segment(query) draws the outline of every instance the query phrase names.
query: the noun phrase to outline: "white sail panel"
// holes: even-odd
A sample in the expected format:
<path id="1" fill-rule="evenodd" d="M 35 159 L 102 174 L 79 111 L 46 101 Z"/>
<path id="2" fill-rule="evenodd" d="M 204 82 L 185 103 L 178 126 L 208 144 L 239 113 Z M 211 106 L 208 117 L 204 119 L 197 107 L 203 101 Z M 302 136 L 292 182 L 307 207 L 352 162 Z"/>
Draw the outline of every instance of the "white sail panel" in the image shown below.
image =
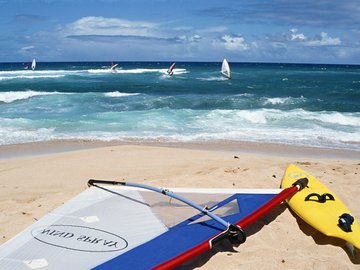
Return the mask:
<path id="1" fill-rule="evenodd" d="M 32 65 L 31 66 L 32 70 L 35 70 L 36 66 L 36 61 L 34 58 L 32 61 Z"/>
<path id="2" fill-rule="evenodd" d="M 222 63 L 221 72 L 221 73 L 229 79 L 230 79 L 230 67 L 228 62 L 225 58 Z"/>
<path id="3" fill-rule="evenodd" d="M 216 226 L 206 226 L 205 222 L 212 222 L 208 216 L 204 216 L 196 209 L 162 194 L 132 187 L 91 187 L 38 221 L 18 235 L 4 244 L 0 248 L 0 269 L 4 270 L 55 269 L 89 269 L 99 266 L 99 269 L 113 269 L 111 265 L 107 267 L 107 262 L 114 260 L 131 258 L 133 264 L 139 262 L 134 261 L 131 256 L 139 258 L 138 251 L 143 256 L 152 256 L 154 249 L 146 251 L 141 251 L 141 245 L 146 245 L 166 234 L 171 238 L 175 236 L 187 241 L 183 231 L 192 228 L 198 230 L 196 236 L 202 234 L 205 227 L 213 231 Z M 257 198 L 261 199 L 278 193 L 280 189 L 268 190 L 210 189 L 171 189 L 177 194 L 193 200 L 203 206 L 214 206 L 211 210 L 218 215 L 222 216 L 243 215 L 241 214 L 254 209 L 246 210 L 248 203 Z M 152 259 L 147 260 L 140 261 L 140 270 L 144 268 L 143 263 L 153 264 Z M 173 246 L 169 238 L 164 237 L 166 243 L 160 242 L 161 246 L 168 244 Z M 242 201 L 247 203 L 240 208 L 237 201 L 243 196 Z M 217 205 L 217 202 L 225 200 L 225 204 Z M 249 203 L 255 207 L 263 203 Z M 160 252 L 165 253 L 170 249 L 165 248 Z M 204 240 L 209 238 L 206 234 Z"/>

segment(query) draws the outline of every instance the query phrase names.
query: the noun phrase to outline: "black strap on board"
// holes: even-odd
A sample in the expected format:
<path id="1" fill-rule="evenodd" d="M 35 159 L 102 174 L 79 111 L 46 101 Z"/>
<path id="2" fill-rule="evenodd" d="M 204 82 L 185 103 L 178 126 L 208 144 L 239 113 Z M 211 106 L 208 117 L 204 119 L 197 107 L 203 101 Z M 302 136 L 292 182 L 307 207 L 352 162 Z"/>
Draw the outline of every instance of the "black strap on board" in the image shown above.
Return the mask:
<path id="1" fill-rule="evenodd" d="M 351 215 L 347 213 L 343 213 L 339 218 L 338 225 L 342 230 L 346 232 L 350 232 L 352 231 L 351 226 L 352 225 L 354 221 L 354 217 Z"/>
<path id="2" fill-rule="evenodd" d="M 320 203 L 324 203 L 328 200 L 332 200 L 333 201 L 335 200 L 333 195 L 329 193 L 325 193 L 321 195 L 317 193 L 312 193 L 307 196 L 306 195 L 305 201 L 315 201 Z M 316 198 L 313 198 L 314 197 Z"/>

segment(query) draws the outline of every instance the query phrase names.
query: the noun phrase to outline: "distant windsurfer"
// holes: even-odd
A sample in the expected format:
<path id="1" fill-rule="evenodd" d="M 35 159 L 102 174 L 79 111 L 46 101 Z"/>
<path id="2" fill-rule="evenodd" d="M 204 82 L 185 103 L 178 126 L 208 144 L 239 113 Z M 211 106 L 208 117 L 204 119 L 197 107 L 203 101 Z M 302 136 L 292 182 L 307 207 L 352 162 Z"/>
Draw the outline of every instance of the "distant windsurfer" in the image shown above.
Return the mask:
<path id="1" fill-rule="evenodd" d="M 174 71 L 173 71 L 175 67 L 176 64 L 174 62 L 167 71 L 167 73 L 170 77 L 171 76 L 174 74 Z"/>
<path id="2" fill-rule="evenodd" d="M 119 65 L 117 64 L 112 63 L 111 66 L 111 71 L 114 72 L 116 71 L 116 67 Z"/>
<path id="3" fill-rule="evenodd" d="M 33 71 L 35 70 L 36 66 L 36 62 L 35 57 L 32 61 L 31 67 Z"/>
<path id="4" fill-rule="evenodd" d="M 230 73 L 230 66 L 227 60 L 225 58 L 222 63 L 221 72 L 223 75 L 229 79 L 231 78 Z"/>

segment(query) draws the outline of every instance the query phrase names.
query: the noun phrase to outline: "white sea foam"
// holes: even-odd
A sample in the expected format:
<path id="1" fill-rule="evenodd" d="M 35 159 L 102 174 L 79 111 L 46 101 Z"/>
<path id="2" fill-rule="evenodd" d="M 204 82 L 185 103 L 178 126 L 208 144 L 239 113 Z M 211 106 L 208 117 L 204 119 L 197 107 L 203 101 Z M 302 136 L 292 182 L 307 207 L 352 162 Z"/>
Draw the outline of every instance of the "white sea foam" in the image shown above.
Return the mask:
<path id="1" fill-rule="evenodd" d="M 90 69 L 86 72 L 93 73 L 100 73 L 98 74 L 109 73 L 128 74 L 133 74 L 152 73 L 158 73 L 167 74 L 167 69 L 144 68 L 143 68 L 137 68 L 133 69 L 117 69 L 114 71 L 109 70 L 111 69 Z M 173 71 L 175 76 L 176 75 L 179 74 L 183 74 L 187 73 L 187 70 L 185 69 L 179 69 L 175 68 Z"/>
<path id="2" fill-rule="evenodd" d="M 107 69 L 88 69 L 86 72 L 94 74 L 100 74 L 109 73 L 113 73 L 113 71 L 109 68 Z"/>
<path id="3" fill-rule="evenodd" d="M 14 144 L 21 143 L 29 142 L 44 141 L 50 140 L 54 138 L 56 137 L 52 137 L 54 134 L 55 128 L 28 128 L 22 127 L 24 128 L 18 127 L 1 127 L 0 130 L 0 145 Z"/>
<path id="4" fill-rule="evenodd" d="M 12 76 L 0 77 L 0 81 L 3 80 L 21 79 L 34 79 L 51 78 L 60 78 L 65 76 L 66 75 L 62 75 L 58 74 L 60 75 L 24 75 Z"/>
<path id="5" fill-rule="evenodd" d="M 327 112 L 325 117 L 317 112 L 311 112 L 300 109 L 289 111 L 284 111 L 272 109 L 261 109 L 257 110 L 217 110 L 198 117 L 194 125 L 200 131 L 186 138 L 194 136 L 194 140 L 199 139 L 214 140 L 218 139 L 223 140 L 236 140 L 272 142 L 325 147 L 335 147 L 356 149 L 360 150 L 360 131 L 359 127 L 360 115 L 337 113 Z M 333 125 L 323 125 L 324 118 L 329 121 L 335 122 L 341 120 L 342 123 L 346 123 L 350 126 L 340 130 L 337 122 Z M 351 146 L 346 144 L 351 142 Z"/>
<path id="6" fill-rule="evenodd" d="M 105 96 L 110 97 L 121 97 L 132 96 L 139 95 L 139 93 L 125 93 L 117 91 L 113 91 L 115 92 L 110 92 L 104 93 Z"/>
<path id="7" fill-rule="evenodd" d="M 144 68 L 124 69 L 120 69 L 120 68 L 113 70 L 109 68 L 102 68 L 100 69 L 74 70 L 34 70 L 36 71 L 28 70 L 6 71 L 0 71 L 0 80 L 23 79 L 53 78 L 58 78 L 63 77 L 69 75 L 83 75 L 87 73 L 94 74 L 131 74 L 152 73 L 156 73 L 167 74 L 167 68 L 158 69 L 154 68 Z M 173 71 L 175 75 L 185 74 L 189 72 L 186 69 L 176 68 Z"/>
<path id="8" fill-rule="evenodd" d="M 84 72 L 83 70 L 34 70 L 36 71 L 28 70 L 17 70 L 13 71 L 0 71 L 0 76 L 6 76 L 10 75 L 12 76 L 16 76 L 39 75 L 50 74 L 48 75 L 55 74 L 71 74 L 75 73 Z"/>
<path id="9" fill-rule="evenodd" d="M 186 69 L 175 68 L 176 69 L 173 69 L 174 76 L 175 75 L 179 75 L 189 73 Z M 167 75 L 167 68 L 165 72 Z M 163 72 L 164 72 L 164 70 L 160 71 Z"/>
<path id="10" fill-rule="evenodd" d="M 263 102 L 264 105 L 268 105 L 269 104 L 273 105 L 282 104 L 294 104 L 298 103 L 303 102 L 306 100 L 303 96 L 297 98 L 293 97 L 283 97 L 269 98 L 265 98 L 265 100 Z"/>
<path id="11" fill-rule="evenodd" d="M 0 81 L 3 80 L 24 79 L 33 79 L 54 78 L 59 78 L 63 77 L 67 75 L 75 74 L 83 72 L 84 71 L 78 70 L 34 70 L 36 71 L 28 70 L 18 70 L 16 71 L 0 71 Z"/>
<path id="12" fill-rule="evenodd" d="M 81 121 L 75 121 L 67 124 L 65 129 L 61 118 L 54 121 L 19 119 L 0 119 L 0 144 L 14 143 L 55 139 L 94 139 L 107 141 L 112 140 L 148 140 L 175 141 L 201 141 L 222 140 L 266 142 L 336 148 L 346 148 L 360 151 L 360 113 L 314 112 L 298 109 L 286 111 L 275 109 L 231 110 L 196 110 L 186 109 L 172 110 L 168 108 L 154 109 L 146 111 L 107 111 L 100 113 L 85 115 L 81 117 Z M 117 91 L 102 94 L 109 94 L 115 96 L 125 94 Z M 63 121 L 69 121 L 65 117 Z"/>
<path id="13" fill-rule="evenodd" d="M 308 116 L 309 119 L 316 120 L 316 119 L 326 123 L 349 126 L 360 127 L 360 113 L 349 113 L 329 112 L 322 112 L 319 114 L 318 112 L 316 115 L 312 115 Z"/>
<path id="14" fill-rule="evenodd" d="M 227 78 L 223 76 L 211 76 L 209 77 L 201 77 L 197 78 L 198 80 L 205 81 L 228 81 L 228 78 Z"/>
<path id="15" fill-rule="evenodd" d="M 243 120 L 247 121 L 251 123 L 257 124 L 266 124 L 267 122 L 267 118 L 266 120 L 267 114 L 267 112 L 263 110 L 250 111 L 248 110 L 240 110 L 242 111 L 237 111 L 235 112 L 237 116 L 239 121 Z"/>
<path id="16" fill-rule="evenodd" d="M 10 103 L 15 101 L 18 100 L 22 100 L 37 96 L 51 95 L 62 94 L 58 92 L 44 92 L 28 90 L 29 91 L 14 91 L 4 92 L 0 92 L 0 102 Z"/>
<path id="17" fill-rule="evenodd" d="M 119 70 L 117 72 L 119 73 L 134 74 L 148 73 L 161 72 L 161 70 L 157 69 L 150 69 L 139 68 L 135 69 Z"/>
<path id="18" fill-rule="evenodd" d="M 251 93 L 243 93 L 241 94 L 237 94 L 233 96 L 242 97 L 252 97 L 255 95 Z"/>

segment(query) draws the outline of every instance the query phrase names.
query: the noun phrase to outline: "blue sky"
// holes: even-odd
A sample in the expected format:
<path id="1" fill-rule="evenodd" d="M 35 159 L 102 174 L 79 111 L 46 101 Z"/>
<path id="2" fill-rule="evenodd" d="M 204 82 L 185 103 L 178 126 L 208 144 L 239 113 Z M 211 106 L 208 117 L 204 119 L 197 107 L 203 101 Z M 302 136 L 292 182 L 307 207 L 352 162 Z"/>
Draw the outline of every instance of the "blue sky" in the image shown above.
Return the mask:
<path id="1" fill-rule="evenodd" d="M 262 0 L 127 0 L 10 0 L 0 0 L 0 62 L 28 61 L 34 57 L 41 61 L 219 61 L 225 57 L 234 62 L 266 62 L 360 64 L 360 0 L 337 1 L 331 0 Z"/>

